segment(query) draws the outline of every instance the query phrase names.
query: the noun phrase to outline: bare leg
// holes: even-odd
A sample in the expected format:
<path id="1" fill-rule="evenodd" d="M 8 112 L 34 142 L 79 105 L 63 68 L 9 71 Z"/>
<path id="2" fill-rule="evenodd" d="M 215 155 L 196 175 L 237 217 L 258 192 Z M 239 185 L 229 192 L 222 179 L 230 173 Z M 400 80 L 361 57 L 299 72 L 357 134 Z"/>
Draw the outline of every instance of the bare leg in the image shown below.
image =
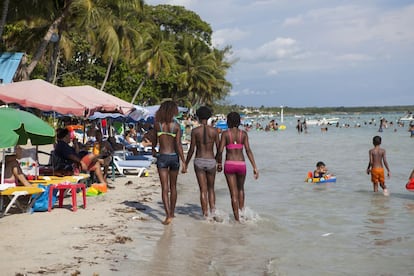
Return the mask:
<path id="1" fill-rule="evenodd" d="M 238 175 L 237 178 L 237 187 L 238 193 L 239 209 L 242 210 L 244 209 L 245 198 L 244 187 L 245 180 L 246 176 L 244 175 Z"/>
<path id="2" fill-rule="evenodd" d="M 170 170 L 169 173 L 170 191 L 170 209 L 171 207 L 170 213 L 171 217 L 175 217 L 175 210 L 177 198 L 177 191 L 176 186 L 179 170 Z"/>
<path id="3" fill-rule="evenodd" d="M 162 194 L 162 199 L 166 216 L 166 218 L 163 224 L 169 224 L 172 220 L 170 203 L 169 196 L 168 177 L 168 169 L 166 168 L 158 168 L 158 171 L 161 184 Z"/>
<path id="4" fill-rule="evenodd" d="M 216 202 L 215 196 L 215 192 L 214 188 L 216 171 L 215 170 L 211 172 L 207 172 L 206 177 L 207 175 L 207 193 L 210 210 L 211 213 L 214 213 L 215 209 L 215 200 Z"/>
<path id="5" fill-rule="evenodd" d="M 239 221 L 239 209 L 238 194 L 237 183 L 237 179 L 235 174 L 225 174 L 231 197 L 231 202 L 235 220 L 238 221 Z"/>
<path id="6" fill-rule="evenodd" d="M 389 192 L 385 184 L 386 183 L 382 183 L 381 181 L 380 185 L 383 190 L 383 194 L 386 196 L 390 195 L 389 194 Z"/>
<path id="7" fill-rule="evenodd" d="M 200 200 L 203 216 L 206 217 L 208 216 L 207 201 L 207 180 L 205 171 L 198 169 L 194 166 L 195 171 L 199 187 L 200 191 Z"/>
<path id="8" fill-rule="evenodd" d="M 373 183 L 373 188 L 374 192 L 378 192 L 378 183 Z"/>
<path id="9" fill-rule="evenodd" d="M 101 168 L 100 162 L 97 162 L 93 168 L 94 168 L 94 170 L 95 174 L 98 179 L 99 183 L 103 183 L 107 184 L 106 181 L 103 176 Z"/>

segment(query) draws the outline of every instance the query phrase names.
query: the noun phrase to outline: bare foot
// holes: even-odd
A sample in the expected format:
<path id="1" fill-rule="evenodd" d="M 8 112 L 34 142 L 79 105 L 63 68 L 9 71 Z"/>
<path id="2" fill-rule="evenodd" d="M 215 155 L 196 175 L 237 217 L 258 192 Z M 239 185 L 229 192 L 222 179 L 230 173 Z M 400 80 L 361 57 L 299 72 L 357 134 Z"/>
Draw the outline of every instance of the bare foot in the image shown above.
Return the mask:
<path id="1" fill-rule="evenodd" d="M 384 189 L 383 193 L 384 195 L 385 196 L 389 196 L 389 192 L 388 189 Z"/>
<path id="2" fill-rule="evenodd" d="M 162 224 L 167 225 L 168 225 L 172 222 L 172 218 L 170 217 L 171 218 L 166 218 L 162 223 Z"/>

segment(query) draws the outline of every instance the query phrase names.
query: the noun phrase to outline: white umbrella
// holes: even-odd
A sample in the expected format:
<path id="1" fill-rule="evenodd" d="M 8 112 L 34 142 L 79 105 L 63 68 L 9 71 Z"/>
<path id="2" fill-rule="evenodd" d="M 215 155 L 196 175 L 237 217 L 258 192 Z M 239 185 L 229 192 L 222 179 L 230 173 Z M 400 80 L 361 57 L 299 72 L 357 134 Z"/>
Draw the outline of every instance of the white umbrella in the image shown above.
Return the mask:
<path id="1" fill-rule="evenodd" d="M 138 121 L 142 119 L 146 119 L 149 115 L 150 117 L 150 110 L 145 107 L 137 105 L 134 105 L 134 110 L 130 113 L 128 114 L 128 118 L 129 117 L 135 121 Z M 158 108 L 157 109 L 158 111 Z"/>

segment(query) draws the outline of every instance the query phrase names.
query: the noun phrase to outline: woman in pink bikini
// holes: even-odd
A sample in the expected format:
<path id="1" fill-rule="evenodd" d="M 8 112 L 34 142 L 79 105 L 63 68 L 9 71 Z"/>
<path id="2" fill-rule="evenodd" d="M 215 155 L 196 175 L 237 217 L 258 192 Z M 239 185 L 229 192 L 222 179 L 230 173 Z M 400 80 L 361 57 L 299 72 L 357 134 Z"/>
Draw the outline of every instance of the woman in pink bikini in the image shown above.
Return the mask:
<path id="1" fill-rule="evenodd" d="M 222 132 L 219 150 L 217 154 L 218 171 L 222 171 L 222 153 L 226 147 L 226 157 L 224 165 L 224 172 L 230 192 L 233 212 L 236 221 L 239 221 L 239 212 L 244 209 L 245 194 L 244 193 L 244 186 L 246 175 L 246 165 L 243 150 L 244 147 L 248 158 L 253 168 L 254 178 L 258 180 L 259 174 L 249 143 L 247 132 L 238 128 L 241 122 L 240 115 L 236 112 L 230 112 L 227 116 L 227 120 L 228 130 Z"/>

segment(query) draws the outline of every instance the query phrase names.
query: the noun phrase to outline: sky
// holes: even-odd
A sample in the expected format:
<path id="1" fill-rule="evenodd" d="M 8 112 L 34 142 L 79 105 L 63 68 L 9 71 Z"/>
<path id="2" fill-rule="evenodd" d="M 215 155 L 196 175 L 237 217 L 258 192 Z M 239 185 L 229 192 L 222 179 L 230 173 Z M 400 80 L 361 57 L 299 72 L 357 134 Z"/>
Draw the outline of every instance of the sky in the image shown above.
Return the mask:
<path id="1" fill-rule="evenodd" d="M 166 4 L 182 6 L 196 13 L 213 28 L 213 45 L 220 49 L 230 45 L 233 50 L 228 59 L 235 62 L 225 78 L 232 84 L 231 94 L 225 100 L 225 104 L 236 104 L 251 107 L 274 107 L 279 106 L 300 107 L 375 106 L 414 105 L 414 0 L 259 0 L 253 1 L 239 0 L 145 0 L 149 5 Z"/>

